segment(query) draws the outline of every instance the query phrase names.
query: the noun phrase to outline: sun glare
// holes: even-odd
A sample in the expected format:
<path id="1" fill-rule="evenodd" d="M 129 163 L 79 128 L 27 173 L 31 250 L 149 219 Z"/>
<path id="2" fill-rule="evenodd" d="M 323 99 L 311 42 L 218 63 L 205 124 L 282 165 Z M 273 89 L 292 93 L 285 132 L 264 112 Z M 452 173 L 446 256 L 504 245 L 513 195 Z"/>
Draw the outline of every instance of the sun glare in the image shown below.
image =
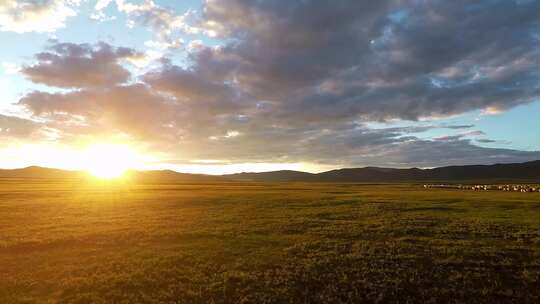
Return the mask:
<path id="1" fill-rule="evenodd" d="M 94 176 L 101 179 L 115 179 L 123 177 L 127 170 L 132 169 L 137 165 L 137 153 L 132 149 L 125 145 L 109 144 L 99 144 L 89 147 L 86 152 L 85 165 L 86 171 L 87 171 Z"/>

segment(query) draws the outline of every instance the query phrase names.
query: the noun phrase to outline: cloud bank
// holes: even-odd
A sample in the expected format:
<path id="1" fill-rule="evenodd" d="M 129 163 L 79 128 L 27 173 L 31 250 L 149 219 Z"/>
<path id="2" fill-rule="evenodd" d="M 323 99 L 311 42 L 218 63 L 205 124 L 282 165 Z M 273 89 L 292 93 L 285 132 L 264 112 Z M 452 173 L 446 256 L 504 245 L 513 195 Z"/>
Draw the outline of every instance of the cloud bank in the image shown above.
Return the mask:
<path id="1" fill-rule="evenodd" d="M 23 67 L 21 73 L 33 82 L 55 87 L 68 88 L 105 87 L 126 82 L 130 76 L 128 70 L 121 65 L 121 60 L 136 60 L 145 56 L 129 48 L 115 48 L 103 42 L 94 46 L 86 44 L 61 43 L 53 41 L 49 51 L 36 54 L 35 58 L 38 62 L 32 65 Z"/>
<path id="2" fill-rule="evenodd" d="M 435 166 L 439 165 L 522 161 L 540 158 L 540 152 L 481 147 L 474 143 L 490 144 L 494 142 L 476 130 L 461 134 L 429 139 L 419 137 L 417 133 L 442 126 L 378 129 L 368 128 L 368 123 L 397 119 L 414 123 L 420 119 L 451 116 L 476 110 L 501 111 L 538 100 L 540 95 L 540 2 L 499 0 L 471 1 L 391 1 L 294 1 L 206 0 L 199 16 L 181 17 L 147 0 L 140 5 L 116 0 L 117 6 L 133 23 L 149 27 L 165 40 L 177 31 L 210 35 L 222 39 L 219 47 L 200 44 L 189 53 L 189 65 L 179 65 L 164 57 L 162 65 L 134 80 L 124 61 L 139 54 L 135 50 L 115 47 L 104 43 L 89 45 L 56 42 L 46 51 L 36 55 L 36 63 L 24 67 L 22 73 L 34 82 L 72 90 L 60 93 L 31 92 L 18 102 L 36 117 L 48 120 L 66 133 L 73 132 L 73 125 L 64 125 L 56 119 L 60 115 L 76 116 L 85 121 L 77 126 L 77 132 L 119 132 L 168 152 L 180 162 L 192 159 L 225 159 L 235 162 L 307 162 L 342 165 Z M 449 130 L 470 129 L 474 126 L 443 126 Z M 101 8 L 105 7 L 112 1 L 102 1 Z"/>

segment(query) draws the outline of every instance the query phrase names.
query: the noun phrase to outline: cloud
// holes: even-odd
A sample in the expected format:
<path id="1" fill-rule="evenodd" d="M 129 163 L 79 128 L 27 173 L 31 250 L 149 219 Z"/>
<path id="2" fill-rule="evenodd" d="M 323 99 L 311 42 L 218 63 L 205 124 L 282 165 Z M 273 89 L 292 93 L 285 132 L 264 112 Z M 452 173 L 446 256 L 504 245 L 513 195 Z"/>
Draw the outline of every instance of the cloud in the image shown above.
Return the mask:
<path id="1" fill-rule="evenodd" d="M 109 5 L 114 0 L 97 0 L 95 7 L 95 8 L 97 11 L 101 11 L 107 8 Z"/>
<path id="2" fill-rule="evenodd" d="M 160 6 L 151 0 L 145 0 L 141 3 L 137 4 L 123 0 L 116 0 L 115 2 L 119 11 L 126 14 L 128 19 L 128 26 L 132 27 L 136 25 L 144 26 L 149 28 L 156 33 L 159 39 L 166 42 L 173 42 L 176 39 L 172 37 L 176 34 L 182 33 L 197 34 L 202 30 L 190 25 L 194 15 L 193 11 L 189 10 L 183 14 L 179 15 L 169 9 Z M 102 5 L 95 7 L 97 9 L 106 7 L 111 1 L 105 1 Z M 178 45 L 170 43 L 171 48 Z"/>
<path id="3" fill-rule="evenodd" d="M 448 135 L 437 137 L 436 136 L 435 140 L 442 141 L 451 141 L 469 137 L 475 137 L 487 135 L 482 131 L 478 130 L 471 130 L 473 131 L 468 131 L 464 132 L 454 135 Z"/>
<path id="4" fill-rule="evenodd" d="M 483 131 L 477 130 L 472 130 L 474 131 L 469 131 L 461 133 L 460 135 L 465 136 L 470 136 L 474 137 L 486 135 Z"/>
<path id="5" fill-rule="evenodd" d="M 30 137 L 39 128 L 39 124 L 33 121 L 26 119 L 13 116 L 9 116 L 0 114 L 0 138 L 5 138 L 7 137 L 20 139 Z"/>
<path id="6" fill-rule="evenodd" d="M 466 129 L 474 127 L 474 125 L 449 125 L 444 127 L 447 127 L 445 128 L 454 129 Z"/>
<path id="7" fill-rule="evenodd" d="M 240 110 L 245 100 L 240 91 L 230 85 L 204 77 L 198 73 L 175 66 L 168 65 L 156 72 L 147 73 L 144 77 L 145 82 L 149 84 L 158 91 L 170 94 L 176 98 L 178 102 L 181 102 L 183 107 L 186 107 L 196 115 L 229 113 Z"/>
<path id="8" fill-rule="evenodd" d="M 127 26 L 131 28 L 137 26 L 145 27 L 152 31 L 156 36 L 155 41 L 151 41 L 147 46 L 161 49 L 176 50 L 185 46 L 183 36 L 204 35 L 213 37 L 217 34 L 211 29 L 198 25 L 196 11 L 190 9 L 181 14 L 170 8 L 159 5 L 153 0 L 134 1 L 118 0 L 98 0 L 95 6 L 95 11 L 90 17 L 96 20 L 101 21 L 111 20 L 116 16 L 107 16 L 104 11 L 114 2 L 119 12 L 126 15 L 127 22 Z"/>
<path id="9" fill-rule="evenodd" d="M 540 151 L 525 151 L 480 147 L 473 144 L 471 140 L 458 136 L 439 139 L 423 139 L 412 135 L 405 130 L 400 128 L 372 129 L 359 125 L 343 125 L 321 130 L 309 127 L 301 129 L 295 128 L 261 127 L 256 123 L 244 125 L 236 124 L 236 130 L 243 135 L 229 139 L 223 138 L 223 133 L 218 133 L 207 140 L 201 139 L 191 144 L 187 156 L 198 156 L 204 159 L 227 159 L 231 162 L 304 162 L 342 167 L 359 166 L 428 167 L 465 164 L 485 164 L 519 162 L 540 159 Z"/>
<path id="10" fill-rule="evenodd" d="M 209 48 L 193 57 L 195 68 L 210 75 L 220 75 L 227 81 L 236 81 L 240 87 L 259 99 L 277 101 L 275 112 L 305 120 L 348 120 L 352 119 L 383 120 L 395 118 L 413 120 L 426 117 L 454 115 L 478 109 L 506 109 L 539 99 L 540 93 L 537 70 L 540 66 L 539 41 L 533 34 L 540 28 L 540 3 L 535 1 L 524 2 L 508 1 L 482 1 L 474 5 L 468 1 L 419 1 L 413 2 L 391 1 L 342 1 L 338 4 L 307 1 L 206 1 L 200 24 L 207 24 L 222 37 L 232 41 L 221 48 Z"/>
<path id="11" fill-rule="evenodd" d="M 127 69 L 122 66 L 121 60 L 136 60 L 145 56 L 129 48 L 115 48 L 108 44 L 103 42 L 98 43 L 95 45 L 84 44 L 64 43 L 52 41 L 48 51 L 36 54 L 35 58 L 37 62 L 32 65 L 23 67 L 21 72 L 33 82 L 45 84 L 51 86 L 67 88 L 104 87 L 126 82 L 129 78 L 130 74 Z"/>
<path id="12" fill-rule="evenodd" d="M 432 167 L 450 165 L 483 164 L 523 162 L 540 159 L 540 151 L 522 151 L 510 149 L 487 148 L 476 146 L 467 140 L 459 139 L 450 141 L 427 141 L 423 140 L 407 142 L 384 151 L 380 156 L 385 160 L 383 162 L 374 158 L 362 160 L 367 163 L 405 167 L 415 166 L 418 167 Z"/>
<path id="13" fill-rule="evenodd" d="M 49 93 L 36 91 L 28 94 L 20 100 L 18 104 L 31 111 L 33 115 L 47 121 L 49 126 L 59 129 L 69 136 L 81 136 L 101 134 L 124 134 L 130 137 L 149 141 L 161 139 L 165 141 L 172 138 L 163 138 L 159 135 L 176 135 L 179 129 L 168 133 L 169 125 L 174 122 L 174 109 L 169 106 L 164 97 L 158 95 L 149 90 L 145 85 L 135 84 L 127 86 L 113 86 L 106 88 L 92 88 L 64 93 Z"/>
<path id="14" fill-rule="evenodd" d="M 191 15 L 179 15 L 148 0 L 138 4 L 117 0 L 116 5 L 132 23 L 147 26 L 159 34 L 159 44 L 166 45 L 177 31 L 211 33 L 222 39 L 222 46 L 208 47 L 202 42 L 191 42 L 187 65 L 179 66 L 166 59 L 138 79 L 132 79 L 121 63 L 138 52 L 101 43 L 97 46 L 54 43 L 50 50 L 36 55 L 37 63 L 23 68 L 22 72 L 33 81 L 51 86 L 78 89 L 64 93 L 31 92 L 18 102 L 49 126 L 70 135 L 121 133 L 165 151 L 180 162 L 192 159 L 226 159 L 232 162 L 308 162 L 346 166 L 374 165 L 407 167 L 411 166 L 428 167 L 441 165 L 524 161 L 540 158 L 540 152 L 489 148 L 475 145 L 485 134 L 472 125 L 416 124 L 417 120 L 427 117 L 434 119 L 484 109 L 504 110 L 540 99 L 540 42 L 534 35 L 540 28 L 540 3 L 535 1 L 521 2 L 496 0 L 473 2 L 463 0 L 405 1 L 393 0 L 371 1 L 252 1 L 248 0 L 204 1 L 202 14 L 193 21 Z M 393 119 L 412 121 L 411 126 L 377 129 L 368 127 L 369 123 Z M 448 130 L 448 136 L 432 139 L 421 138 L 416 134 L 438 128 Z M 100 4 L 101 10 L 110 3 L 106 1 Z"/>
<path id="15" fill-rule="evenodd" d="M 76 8 L 80 5 L 80 0 L 4 0 L 0 2 L 0 31 L 7 31 L 20 33 L 31 32 L 53 32 L 60 28 L 65 27 L 65 22 L 68 18 L 77 15 Z"/>
<path id="16" fill-rule="evenodd" d="M 484 143 L 493 143 L 497 142 L 496 140 L 488 139 L 476 139 L 477 142 Z"/>

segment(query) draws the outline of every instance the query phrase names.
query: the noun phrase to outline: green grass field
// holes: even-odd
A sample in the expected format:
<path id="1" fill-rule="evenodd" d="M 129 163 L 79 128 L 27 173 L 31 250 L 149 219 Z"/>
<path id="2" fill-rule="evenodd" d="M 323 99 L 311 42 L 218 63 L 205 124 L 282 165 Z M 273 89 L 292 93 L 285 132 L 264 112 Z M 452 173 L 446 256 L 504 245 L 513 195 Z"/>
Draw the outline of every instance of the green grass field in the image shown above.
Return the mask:
<path id="1" fill-rule="evenodd" d="M 0 303 L 387 303 L 391 302 L 446 303 L 540 303 L 540 193 L 479 192 L 436 189 L 425 190 L 419 185 L 301 184 L 258 184 L 242 183 L 195 185 L 117 185 L 19 180 L 1 180 L 0 185 Z"/>

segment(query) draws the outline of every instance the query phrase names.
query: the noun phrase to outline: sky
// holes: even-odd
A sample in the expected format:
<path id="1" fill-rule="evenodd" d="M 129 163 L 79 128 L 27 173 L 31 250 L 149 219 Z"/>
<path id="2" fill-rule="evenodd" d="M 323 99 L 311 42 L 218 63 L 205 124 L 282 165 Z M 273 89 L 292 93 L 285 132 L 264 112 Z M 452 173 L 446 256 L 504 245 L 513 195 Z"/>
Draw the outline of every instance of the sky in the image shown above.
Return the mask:
<path id="1" fill-rule="evenodd" d="M 540 1 L 528 0 L 423 0 L 337 1 L 243 0 L 167 0 L 1 0 L 0 7 L 0 168 L 16 168 L 34 165 L 70 169 L 85 169 L 98 162 L 125 163 L 136 169 L 170 169 L 184 172 L 217 174 L 288 169 L 316 172 L 337 168 L 372 166 L 425 168 L 452 165 L 507 163 L 540 160 Z"/>

